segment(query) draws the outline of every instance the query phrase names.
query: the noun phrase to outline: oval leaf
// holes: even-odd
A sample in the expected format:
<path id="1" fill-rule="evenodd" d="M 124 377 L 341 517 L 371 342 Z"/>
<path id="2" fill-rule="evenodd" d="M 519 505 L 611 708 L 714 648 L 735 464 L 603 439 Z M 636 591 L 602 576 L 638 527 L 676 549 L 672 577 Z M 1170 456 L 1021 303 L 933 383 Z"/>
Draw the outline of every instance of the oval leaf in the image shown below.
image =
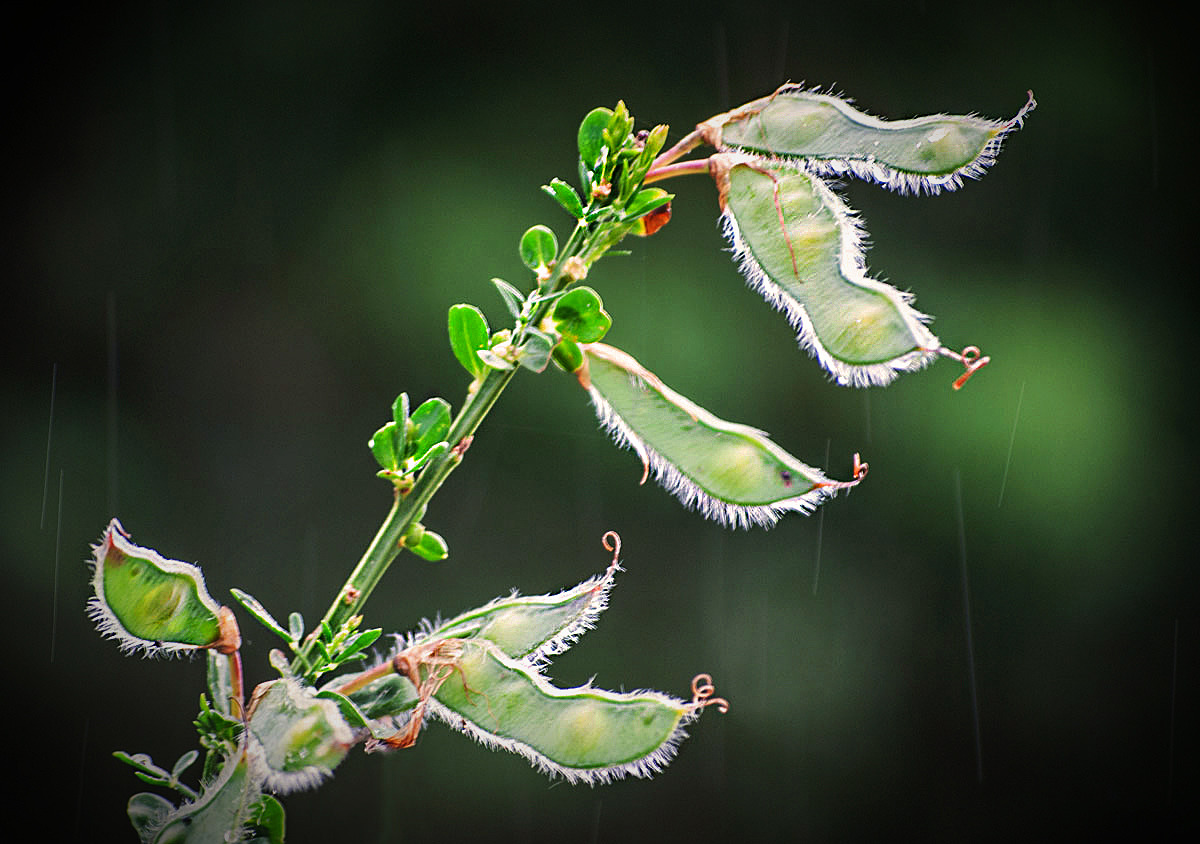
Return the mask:
<path id="1" fill-rule="evenodd" d="M 117 520 L 113 518 L 98 544 L 93 547 L 93 594 L 88 603 L 88 613 L 103 636 L 116 639 L 122 652 L 141 650 L 147 653 L 172 653 L 217 645 L 221 641 L 220 608 L 207 592 L 201 570 L 193 565 L 163 558 L 156 551 L 133 544 Z"/>
<path id="2" fill-rule="evenodd" d="M 393 420 L 402 436 L 407 429 L 409 417 L 409 398 L 406 393 L 401 392 L 394 401 L 392 406 Z M 402 445 L 398 443 L 398 448 Z"/>
<path id="3" fill-rule="evenodd" d="M 637 452 L 648 474 L 652 470 L 657 481 L 689 508 L 699 509 L 706 516 L 731 527 L 770 526 L 786 511 L 809 512 L 839 489 L 858 483 L 834 481 L 784 451 L 759 430 L 720 419 L 669 388 L 628 354 L 600 343 L 583 347 L 588 365 L 580 373 L 581 384 L 587 388 L 601 422 L 618 443 Z"/>
<path id="4" fill-rule="evenodd" d="M 715 170 L 723 205 L 722 225 L 748 284 L 788 317 L 801 346 L 809 350 L 840 384 L 862 386 L 887 384 L 900 373 L 922 368 L 937 357 L 940 342 L 925 326 L 926 317 L 910 307 L 911 296 L 866 275 L 861 233 L 856 219 L 840 199 L 817 177 L 781 164 L 769 164 L 741 155 L 718 155 Z"/>
<path id="5" fill-rule="evenodd" d="M 577 219 L 583 216 L 583 204 L 577 192 L 568 184 L 560 179 L 554 178 L 549 185 L 544 185 L 542 189 L 553 198 L 570 214 Z"/>
<path id="6" fill-rule="evenodd" d="M 491 281 L 503 298 L 506 308 L 515 319 L 520 316 L 523 310 L 525 303 L 525 297 L 517 288 L 502 279 L 494 278 Z"/>
<path id="7" fill-rule="evenodd" d="M 630 201 L 625 210 L 624 219 L 628 221 L 638 219 L 671 202 L 675 196 L 660 188 L 651 187 L 640 190 Z"/>
<path id="8" fill-rule="evenodd" d="M 409 446 L 406 450 L 407 454 L 421 455 L 439 442 L 445 440 L 451 424 L 451 408 L 448 402 L 441 398 L 435 397 L 425 401 L 412 413 L 410 429 L 408 433 Z"/>
<path id="9" fill-rule="evenodd" d="M 519 251 L 522 262 L 530 269 L 536 272 L 540 279 L 548 276 L 549 272 L 548 268 L 554 261 L 557 255 L 558 246 L 554 232 L 544 225 L 535 225 L 527 230 L 520 240 Z"/>
<path id="10" fill-rule="evenodd" d="M 555 346 L 552 351 L 552 357 L 555 363 L 567 373 L 576 373 L 583 364 L 583 354 L 577 343 L 568 339 L 564 339 Z"/>
<path id="11" fill-rule="evenodd" d="M 368 443 L 370 449 L 378 464 L 385 470 L 392 471 L 396 470 L 402 457 L 401 430 L 394 421 L 387 423 L 372 436 Z"/>
<path id="12" fill-rule="evenodd" d="M 420 538 L 411 545 L 406 544 L 405 547 L 413 553 L 425 560 L 435 562 L 446 559 L 448 555 L 448 545 L 440 535 L 430 530 L 424 530 Z"/>
<path id="13" fill-rule="evenodd" d="M 1006 136 L 1021 126 L 1025 117 L 1036 105 L 1031 92 L 1027 105 L 1010 121 L 998 121 L 969 116 L 934 115 L 907 120 L 883 121 L 855 109 L 844 99 L 789 85 L 770 95 L 707 122 L 714 144 L 767 155 L 804 158 L 819 173 L 834 175 L 850 174 L 902 193 L 935 193 L 960 187 L 963 177 L 980 178 L 994 161 Z"/>
<path id="14" fill-rule="evenodd" d="M 582 343 L 597 342 L 603 338 L 612 325 L 611 317 L 604 309 L 599 294 L 588 286 L 578 286 L 566 292 L 556 303 L 551 318 L 562 337 Z"/>
<path id="15" fill-rule="evenodd" d="M 518 351 L 518 362 L 522 367 L 539 374 L 544 371 L 549 362 L 554 343 L 554 339 L 535 329 L 527 329 L 527 336 Z"/>
<path id="16" fill-rule="evenodd" d="M 479 377 L 487 370 L 476 353 L 481 349 L 487 348 L 490 334 L 486 319 L 479 309 L 469 304 L 457 304 L 450 308 L 448 314 L 448 330 L 451 347 L 456 358 L 473 378 Z"/>
<path id="17" fill-rule="evenodd" d="M 236 588 L 231 588 L 230 592 L 255 619 L 269 630 L 289 644 L 299 640 L 300 636 L 293 636 L 289 631 L 284 629 L 268 610 L 258 600 L 248 593 Z"/>
<path id="18" fill-rule="evenodd" d="M 589 112 L 582 121 L 578 131 L 578 147 L 581 160 L 588 169 L 594 169 L 602 154 L 605 147 L 604 135 L 614 115 L 612 110 L 602 107 L 598 107 Z"/>

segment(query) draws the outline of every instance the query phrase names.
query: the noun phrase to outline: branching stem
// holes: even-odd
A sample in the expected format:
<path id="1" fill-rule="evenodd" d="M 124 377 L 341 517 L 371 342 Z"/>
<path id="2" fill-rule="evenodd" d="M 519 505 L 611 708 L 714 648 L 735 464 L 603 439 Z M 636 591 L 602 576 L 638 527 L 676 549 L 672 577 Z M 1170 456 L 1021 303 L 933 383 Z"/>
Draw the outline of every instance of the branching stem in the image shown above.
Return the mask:
<path id="1" fill-rule="evenodd" d="M 706 141 L 699 127 L 681 138 L 677 143 L 667 150 L 659 154 L 652 163 L 651 172 L 672 163 L 690 152 Z"/>
<path id="2" fill-rule="evenodd" d="M 361 613 L 366 601 L 402 548 L 401 541 L 410 525 L 422 516 L 430 500 L 463 458 L 463 449 L 455 447 L 471 438 L 517 371 L 515 367 L 507 370 L 490 369 L 481 381 L 474 382 L 446 438 L 452 447 L 427 465 L 407 495 L 396 493 L 392 506 L 375 536 L 324 616 L 323 621 L 335 632 L 350 618 Z M 589 231 L 583 224 L 577 226 L 564 246 L 551 276 L 541 288 L 551 294 L 561 291 L 573 281 L 566 268 L 571 258 L 589 253 L 595 243 L 604 241 L 613 223 L 601 223 Z M 292 662 L 292 670 L 298 676 L 306 676 L 313 667 L 314 640 L 310 639 L 302 647 Z M 553 299 L 545 298 L 534 309 L 525 325 L 538 325 L 553 305 Z"/>

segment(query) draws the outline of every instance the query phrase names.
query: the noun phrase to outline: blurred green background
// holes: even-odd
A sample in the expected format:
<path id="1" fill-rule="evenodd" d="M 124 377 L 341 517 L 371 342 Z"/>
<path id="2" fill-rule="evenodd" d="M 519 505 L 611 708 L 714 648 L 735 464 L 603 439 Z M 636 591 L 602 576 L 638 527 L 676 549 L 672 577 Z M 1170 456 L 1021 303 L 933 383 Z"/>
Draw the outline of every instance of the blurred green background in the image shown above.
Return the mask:
<path id="1" fill-rule="evenodd" d="M 710 672 L 732 711 L 705 715 L 664 775 L 592 789 L 551 783 L 517 757 L 491 753 L 437 724 L 408 752 L 350 758 L 320 791 L 286 798 L 292 841 L 501 841 L 990 839 L 1056 832 L 1183 830 L 1196 789 L 1198 616 L 1188 547 L 1194 545 L 1191 356 L 1194 270 L 1183 265 L 1182 86 L 1190 78 L 1181 33 L 1147 6 L 1129 16 L 1069 3 L 1032 10 L 953 3 L 879 4 L 739 3 L 721 7 L 424 5 L 362 3 L 124 4 L 17 14 L 4 36 L 9 106 L 8 345 L 0 391 L 3 593 L 8 597 L 10 765 L 22 781 L 10 823 L 25 815 L 49 840 L 132 841 L 123 803 L 141 785 L 109 752 L 147 752 L 164 765 L 191 747 L 202 663 L 125 660 L 85 620 L 88 546 L 116 514 L 138 542 L 201 565 L 218 600 L 237 585 L 277 612 L 318 618 L 389 506 L 366 445 L 399 391 L 460 401 L 466 381 L 445 344 L 446 307 L 469 300 L 499 323 L 504 309 L 488 278 L 526 284 L 515 242 L 533 222 L 568 233 L 568 218 L 537 188 L 556 176 L 575 181 L 574 129 L 587 110 L 623 98 L 641 125 L 669 123 L 675 139 L 698 121 L 794 80 L 838 89 L 873 114 L 896 118 L 940 111 L 1011 117 L 1032 87 L 1040 105 L 985 180 L 939 198 L 902 198 L 853 182 L 843 192 L 867 222 L 872 273 L 914 293 L 948 346 L 979 345 L 994 361 L 959 394 L 949 388 L 959 369 L 947 361 L 881 390 L 840 390 L 797 348 L 787 324 L 745 287 L 723 248 L 711 182 L 680 181 L 671 225 L 592 273 L 616 325 L 609 338 L 715 414 L 763 427 L 790 451 L 845 478 L 856 450 L 872 465 L 869 481 L 808 519 L 792 515 L 771 531 L 726 532 L 679 507 L 599 432 L 582 391 L 560 373 L 518 377 L 425 519 L 452 547 L 442 565 L 403 558 L 375 593 L 367 621 L 399 632 L 509 591 L 550 592 L 603 570 L 602 533 L 620 532 L 626 566 L 604 619 L 551 670 L 558 683 L 685 693 L 695 672 Z M 249 681 L 267 680 L 270 636 L 242 616 Z M 969 584 L 974 683 L 965 626 L 963 547 Z"/>

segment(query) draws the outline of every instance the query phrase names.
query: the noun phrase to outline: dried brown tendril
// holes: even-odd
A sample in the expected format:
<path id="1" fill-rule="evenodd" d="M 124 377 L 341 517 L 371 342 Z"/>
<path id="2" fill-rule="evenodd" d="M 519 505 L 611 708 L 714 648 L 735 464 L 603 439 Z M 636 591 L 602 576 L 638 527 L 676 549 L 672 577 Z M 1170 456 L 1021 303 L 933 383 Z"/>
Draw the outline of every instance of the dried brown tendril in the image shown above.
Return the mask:
<path id="1" fill-rule="evenodd" d="M 719 697 L 714 697 L 715 687 L 710 674 L 702 673 L 693 678 L 692 683 L 693 698 L 689 707 L 690 711 L 695 712 L 701 710 L 710 705 L 715 705 L 720 712 L 724 713 L 728 711 L 730 704 L 726 699 Z"/>
<path id="2" fill-rule="evenodd" d="M 952 383 L 953 389 L 959 390 L 976 371 L 990 362 L 990 356 L 981 356 L 981 350 L 976 346 L 971 345 L 964 348 L 960 353 L 945 347 L 938 348 L 938 352 L 942 355 L 958 361 L 963 364 L 965 371 Z"/>
<path id="3" fill-rule="evenodd" d="M 615 531 L 609 530 L 602 537 L 602 543 L 606 550 L 613 552 L 612 563 L 616 563 L 620 554 L 621 544 L 620 536 Z"/>

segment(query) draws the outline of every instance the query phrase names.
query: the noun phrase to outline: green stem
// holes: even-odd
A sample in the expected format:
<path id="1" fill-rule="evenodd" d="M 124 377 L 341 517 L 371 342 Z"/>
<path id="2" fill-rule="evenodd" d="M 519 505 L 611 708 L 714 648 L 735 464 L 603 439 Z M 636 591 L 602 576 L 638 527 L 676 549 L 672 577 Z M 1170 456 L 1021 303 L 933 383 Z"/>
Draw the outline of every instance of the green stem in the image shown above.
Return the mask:
<path id="1" fill-rule="evenodd" d="M 360 613 L 366 601 L 402 548 L 401 540 L 411 524 L 422 516 L 428 503 L 450 474 L 459 464 L 475 432 L 518 370 L 514 368 L 509 370 L 489 370 L 474 392 L 469 393 L 447 436 L 451 449 L 427 465 L 407 495 L 396 494 L 393 504 L 378 531 L 323 618 L 332 630 L 337 631 L 347 620 Z M 565 245 L 545 289 L 552 294 L 563 289 L 573 281 L 564 271 L 567 259 L 587 252 L 593 240 L 603 235 L 607 226 L 601 225 L 589 234 L 581 223 L 575 229 Z M 299 676 L 306 676 L 313 666 L 314 637 L 309 637 L 292 662 L 292 669 Z M 545 300 L 535 308 L 527 325 L 538 325 L 554 303 Z"/>

